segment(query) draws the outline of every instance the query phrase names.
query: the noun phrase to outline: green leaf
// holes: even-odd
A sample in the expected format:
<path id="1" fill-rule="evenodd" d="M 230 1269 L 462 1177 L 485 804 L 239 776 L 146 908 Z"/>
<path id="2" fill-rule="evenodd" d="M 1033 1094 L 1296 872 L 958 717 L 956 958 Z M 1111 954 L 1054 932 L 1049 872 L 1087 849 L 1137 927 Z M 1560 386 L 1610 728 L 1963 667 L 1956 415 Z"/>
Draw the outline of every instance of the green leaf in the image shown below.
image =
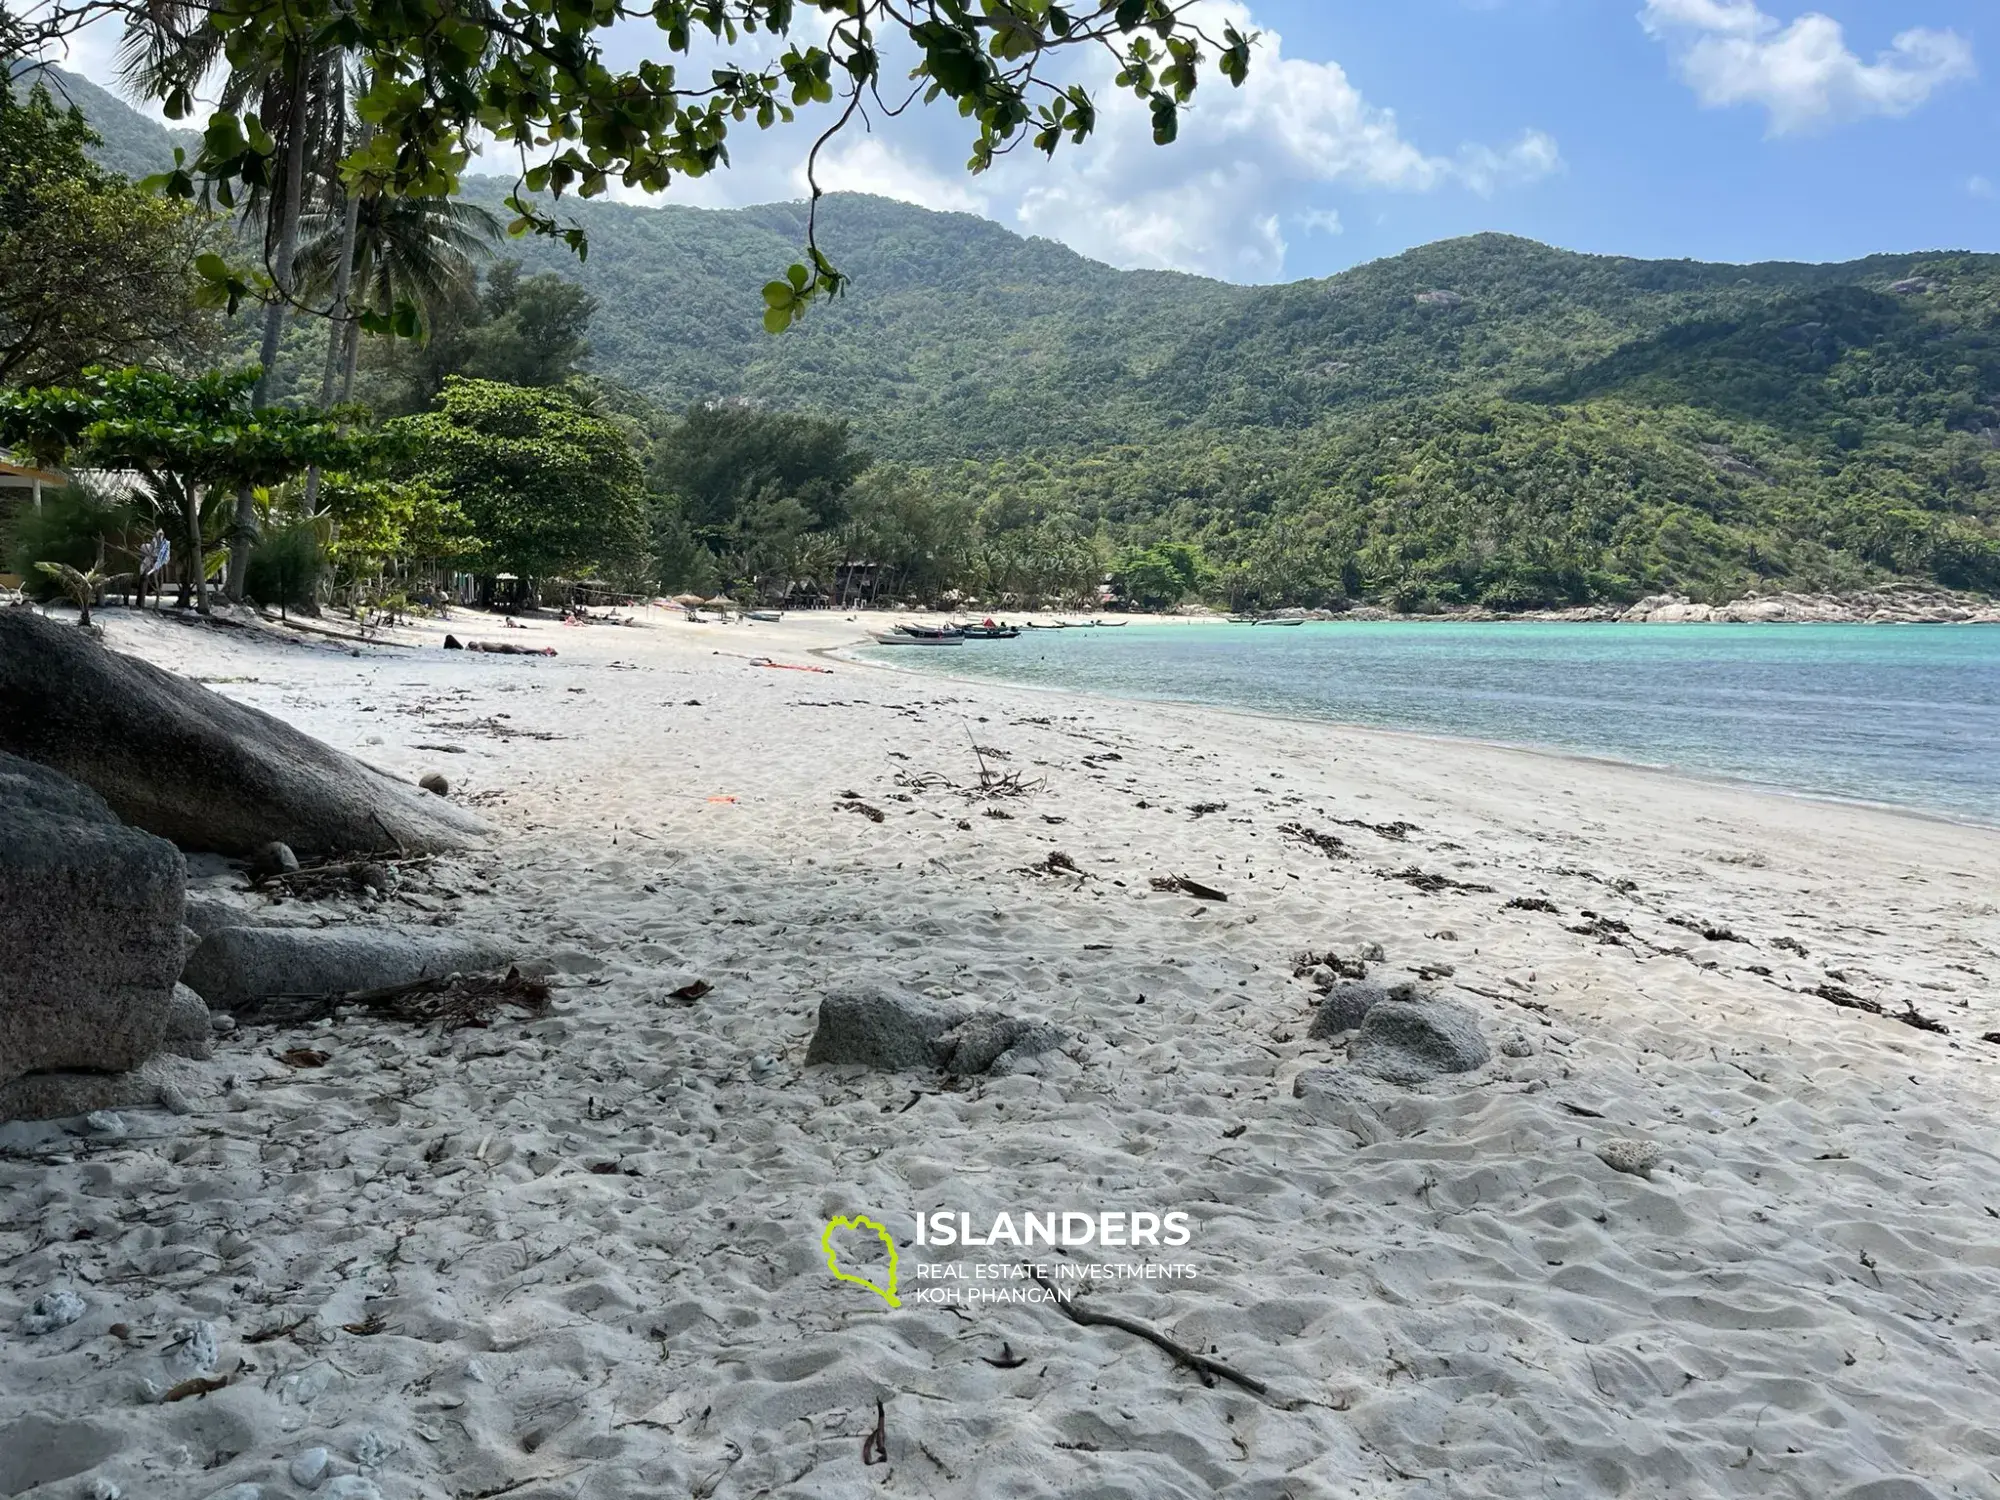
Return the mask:
<path id="1" fill-rule="evenodd" d="M 762 293 L 763 299 L 769 309 L 788 309 L 796 302 L 796 290 L 788 281 L 773 280 L 765 285 Z"/>
<path id="2" fill-rule="evenodd" d="M 763 316 L 763 324 L 768 333 L 780 334 L 787 330 L 794 318 L 794 314 L 790 306 L 781 307 L 774 306 L 767 308 Z"/>

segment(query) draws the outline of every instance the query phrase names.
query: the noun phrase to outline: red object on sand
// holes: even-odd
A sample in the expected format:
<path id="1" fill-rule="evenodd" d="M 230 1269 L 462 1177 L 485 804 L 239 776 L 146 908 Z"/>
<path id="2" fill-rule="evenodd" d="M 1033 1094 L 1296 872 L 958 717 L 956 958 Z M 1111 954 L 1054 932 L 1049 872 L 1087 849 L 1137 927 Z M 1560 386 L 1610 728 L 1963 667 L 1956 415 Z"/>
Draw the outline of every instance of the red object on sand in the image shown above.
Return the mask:
<path id="1" fill-rule="evenodd" d="M 768 658 L 755 658 L 748 663 L 755 667 L 797 671 L 831 675 L 832 669 L 816 666 L 779 663 Z"/>

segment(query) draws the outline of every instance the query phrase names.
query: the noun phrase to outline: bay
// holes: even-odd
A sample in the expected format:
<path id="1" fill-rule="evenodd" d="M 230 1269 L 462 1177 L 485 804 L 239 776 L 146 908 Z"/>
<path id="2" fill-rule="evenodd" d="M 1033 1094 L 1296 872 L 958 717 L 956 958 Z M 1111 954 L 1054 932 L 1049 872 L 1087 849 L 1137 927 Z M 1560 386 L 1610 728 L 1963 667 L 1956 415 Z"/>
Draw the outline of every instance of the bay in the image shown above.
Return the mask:
<path id="1" fill-rule="evenodd" d="M 1170 624 L 1028 632 L 1013 642 L 972 642 L 943 653 L 878 647 L 861 654 L 915 669 L 1126 697 L 1200 703 L 1281 715 L 1568 751 L 1754 783 L 1794 792 L 1906 807 L 2000 825 L 2000 628 L 1862 625 L 1646 626 L 1425 622 L 1313 623 L 1294 627 Z"/>

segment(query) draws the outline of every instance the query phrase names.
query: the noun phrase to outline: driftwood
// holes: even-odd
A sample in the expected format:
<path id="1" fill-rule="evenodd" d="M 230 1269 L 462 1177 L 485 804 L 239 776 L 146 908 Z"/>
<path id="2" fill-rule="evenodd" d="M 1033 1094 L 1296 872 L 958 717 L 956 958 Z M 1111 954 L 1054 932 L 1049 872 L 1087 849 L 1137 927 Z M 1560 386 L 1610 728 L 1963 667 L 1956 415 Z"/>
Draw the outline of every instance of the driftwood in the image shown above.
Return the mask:
<path id="1" fill-rule="evenodd" d="M 1166 877 L 1153 877 L 1150 882 L 1151 888 L 1161 892 L 1185 894 L 1200 900 L 1220 902 L 1227 902 L 1229 898 L 1226 894 L 1184 875 Z"/>
<path id="2" fill-rule="evenodd" d="M 1267 1385 L 1219 1361 L 1190 1349 L 1147 1325 L 1119 1315 L 1094 1311 L 1063 1295 L 1038 1267 L 1027 1266 L 1028 1274 L 1049 1292 L 1057 1307 L 1072 1321 L 1080 1325 L 1115 1328 L 1150 1342 L 1196 1373 L 1205 1385 L 1213 1387 L 1216 1378 L 1226 1379 L 1257 1396 L 1268 1395 Z"/>
<path id="3" fill-rule="evenodd" d="M 394 889 L 402 871 L 420 869 L 434 862 L 434 855 L 407 857 L 392 853 L 335 859 L 303 866 L 296 870 L 252 875 L 251 884 L 254 889 L 277 890 L 295 897 L 314 899 L 351 894 L 358 890 L 375 889 L 386 895 Z"/>
<path id="4" fill-rule="evenodd" d="M 232 1012 L 241 1024 L 296 1026 L 332 1018 L 345 1009 L 358 1009 L 378 1018 L 417 1025 L 437 1023 L 443 1032 L 488 1025 L 502 1005 L 519 1009 L 532 1019 L 546 1015 L 550 1007 L 550 986 L 541 980 L 523 977 L 515 967 L 503 975 L 452 975 L 427 978 L 384 988 L 331 995 L 281 995 L 237 1003 Z"/>

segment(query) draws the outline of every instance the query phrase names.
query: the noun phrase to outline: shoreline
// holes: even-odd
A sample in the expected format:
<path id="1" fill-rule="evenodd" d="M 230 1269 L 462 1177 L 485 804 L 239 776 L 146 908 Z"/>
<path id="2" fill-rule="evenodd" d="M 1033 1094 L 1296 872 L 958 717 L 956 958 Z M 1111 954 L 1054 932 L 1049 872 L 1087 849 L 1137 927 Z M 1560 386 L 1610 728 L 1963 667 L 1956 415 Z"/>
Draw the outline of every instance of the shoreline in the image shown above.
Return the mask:
<path id="1" fill-rule="evenodd" d="M 815 649 L 814 654 L 855 665 L 970 686 L 1000 686 L 1016 691 L 1067 695 L 1081 699 L 1196 709 L 1266 722 L 1302 726 L 1320 726 L 1358 735 L 1410 741 L 1446 750 L 1458 745 L 1488 750 L 1639 773 L 1687 784 L 1913 819 L 1920 822 L 2000 834 L 2000 822 L 1919 805 L 1885 802 L 1785 786 L 1721 772 L 1708 772 L 1554 745 L 1508 741 L 1258 709 L 1198 699 L 1162 698 L 1114 693 L 1096 688 L 1025 682 L 999 677 L 964 676 L 844 654 L 877 644 L 869 638 Z"/>

